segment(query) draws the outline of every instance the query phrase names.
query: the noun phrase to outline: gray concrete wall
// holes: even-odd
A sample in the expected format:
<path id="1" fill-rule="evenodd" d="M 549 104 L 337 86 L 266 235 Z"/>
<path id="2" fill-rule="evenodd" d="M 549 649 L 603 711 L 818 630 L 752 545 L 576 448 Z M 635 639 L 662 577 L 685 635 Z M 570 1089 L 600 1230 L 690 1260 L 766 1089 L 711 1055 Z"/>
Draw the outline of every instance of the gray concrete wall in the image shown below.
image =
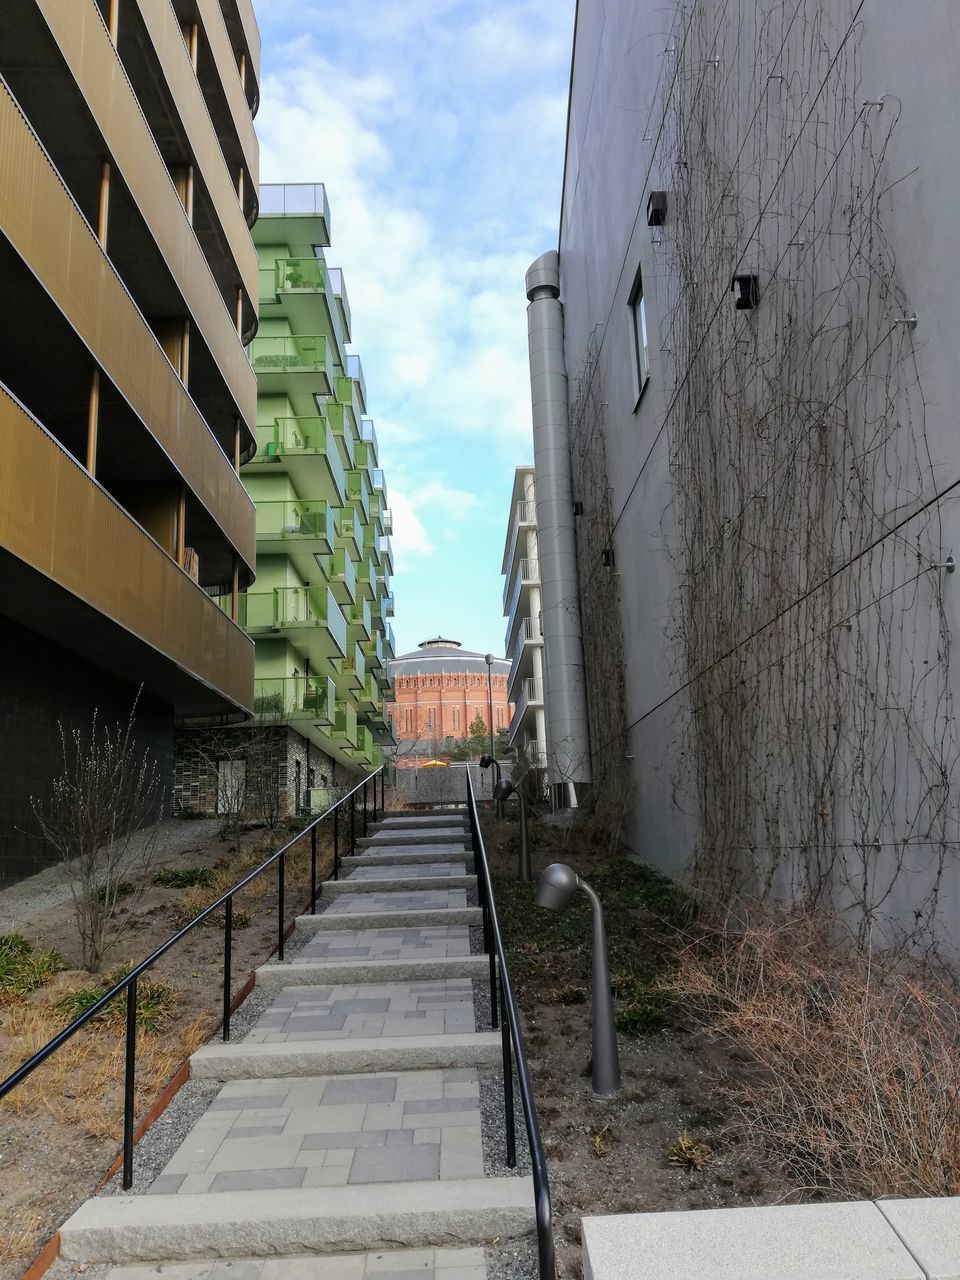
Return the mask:
<path id="1" fill-rule="evenodd" d="M 745 885 L 787 895 L 808 886 L 810 825 L 836 901 L 906 928 L 930 913 L 936 891 L 943 919 L 957 918 L 959 836 L 954 778 L 960 761 L 953 712 L 958 672 L 949 652 L 960 618 L 960 578 L 929 568 L 959 547 L 960 443 L 955 385 L 960 314 L 960 135 L 955 126 L 956 68 L 960 63 L 960 13 L 952 0 L 906 5 L 896 0 L 800 0 L 786 6 L 767 0 L 704 0 L 690 13 L 649 0 L 579 0 L 560 243 L 566 358 L 572 396 L 592 343 L 599 346 L 606 449 L 622 600 L 627 708 L 624 744 L 634 775 L 628 840 L 635 854 L 677 875 L 704 846 L 711 791 L 691 707 L 703 696 L 703 673 L 690 666 L 683 638 L 684 617 L 721 610 L 737 650 L 733 659 L 716 649 L 710 680 L 737 686 L 713 702 L 712 733 L 737 720 L 742 737 L 736 850 Z M 854 467 L 862 490 L 855 520 L 843 522 L 835 494 L 811 494 L 809 523 L 756 517 L 757 550 L 732 592 L 712 596 L 710 574 L 726 572 L 737 551 L 722 531 L 706 553 L 701 579 L 690 568 L 690 503 L 678 491 L 677 440 L 705 403 L 729 405 L 729 429 L 712 457 L 697 461 L 719 481 L 709 531 L 733 527 L 749 499 L 788 512 L 805 480 L 777 450 L 798 412 L 818 419 L 839 490 Z M 651 380 L 637 403 L 629 296 L 641 271 L 651 348 Z M 770 422 L 768 471 L 752 438 L 754 493 L 734 493 L 746 416 Z M 837 714 L 819 746 L 804 719 L 804 680 L 829 682 L 826 698 Z M 751 313 L 735 313 L 729 278 L 738 267 L 760 275 L 761 304 Z M 814 813 L 803 776 L 818 752 L 831 756 L 828 788 Z M 669 192 L 668 225 L 651 230 L 644 211 L 651 188 Z M 817 525 L 817 555 L 778 533 Z M 684 258 L 677 248 L 694 223 L 703 251 Z M 836 336 L 854 333 L 841 366 Z M 809 664 L 796 652 L 795 637 L 809 638 Z M 895 321 L 914 310 L 920 319 L 912 332 Z M 785 722 L 778 730 L 770 700 L 783 702 Z M 824 627 L 835 637 L 822 672 Z M 785 601 L 783 619 L 771 619 L 769 601 Z M 776 488 L 785 466 L 793 489 Z"/>

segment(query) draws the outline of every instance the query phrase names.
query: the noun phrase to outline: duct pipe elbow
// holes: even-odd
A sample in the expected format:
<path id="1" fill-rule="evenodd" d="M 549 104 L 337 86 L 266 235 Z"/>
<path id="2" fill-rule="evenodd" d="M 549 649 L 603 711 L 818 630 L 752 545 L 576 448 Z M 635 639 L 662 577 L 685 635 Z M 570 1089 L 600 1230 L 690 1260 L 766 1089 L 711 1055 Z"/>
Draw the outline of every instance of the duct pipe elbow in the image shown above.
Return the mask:
<path id="1" fill-rule="evenodd" d="M 556 249 L 543 254 L 532 263 L 526 274 L 525 280 L 527 301 L 532 302 L 539 298 L 559 299 L 560 287 L 559 255 Z"/>

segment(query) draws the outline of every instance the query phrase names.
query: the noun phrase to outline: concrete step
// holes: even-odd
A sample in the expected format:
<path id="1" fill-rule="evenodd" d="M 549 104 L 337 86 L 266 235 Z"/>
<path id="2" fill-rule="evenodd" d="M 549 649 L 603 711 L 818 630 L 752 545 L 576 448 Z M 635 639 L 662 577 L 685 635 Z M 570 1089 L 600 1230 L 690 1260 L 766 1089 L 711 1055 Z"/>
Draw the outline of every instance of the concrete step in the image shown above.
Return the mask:
<path id="1" fill-rule="evenodd" d="M 451 977 L 471 977 L 482 978 L 489 974 L 489 960 L 485 954 L 447 957 L 429 957 L 424 959 L 313 961 L 263 965 L 256 969 L 256 986 L 278 991 L 287 988 L 308 985 L 328 986 L 334 983 L 359 983 L 422 982 Z"/>
<path id="2" fill-rule="evenodd" d="M 336 1040 L 291 1040 L 281 1043 L 208 1044 L 190 1056 L 190 1073 L 192 1079 L 223 1080 L 253 1079 L 409 1070 L 475 1067 L 499 1064 L 502 1046 L 499 1032 L 473 1033 Z"/>
<path id="3" fill-rule="evenodd" d="M 344 869 L 351 869 L 362 866 L 377 865 L 408 865 L 441 862 L 473 863 L 472 851 L 461 848 L 447 850 L 440 846 L 426 849 L 369 849 L 362 854 L 352 857 L 340 857 L 340 866 Z"/>
<path id="4" fill-rule="evenodd" d="M 380 832 L 356 839 L 356 845 L 361 848 L 419 846 L 434 844 L 451 844 L 468 846 L 470 834 L 455 828 L 411 828 Z"/>
<path id="5" fill-rule="evenodd" d="M 77 1263 L 137 1263 L 210 1257 L 231 1258 L 392 1249 L 400 1245 L 419 1247 L 479 1244 L 490 1238 L 517 1239 L 535 1230 L 533 1187 L 530 1177 L 500 1177 L 452 1180 L 225 1192 L 187 1195 L 104 1196 L 87 1201 L 60 1229 L 60 1256 Z"/>
<path id="6" fill-rule="evenodd" d="M 477 877 L 471 873 L 462 875 L 408 877 L 400 876 L 357 879 L 349 878 L 337 881 L 325 881 L 322 886 L 322 896 L 327 899 L 346 894 L 421 891 L 461 889 L 475 887 Z"/>
<path id="7" fill-rule="evenodd" d="M 447 925 L 413 929 L 396 927 L 315 933 L 304 940 L 302 948 L 294 958 L 300 962 L 362 960 L 418 959 L 437 956 L 467 956 L 471 954 L 469 926 L 462 924 Z"/>
<path id="8" fill-rule="evenodd" d="M 328 911 L 314 915 L 299 916 L 296 920 L 296 930 L 306 932 L 349 931 L 362 929 L 401 928 L 405 927 L 416 928 L 453 924 L 482 925 L 482 910 L 478 907 L 442 907 L 434 908 L 344 913 Z"/>
<path id="9" fill-rule="evenodd" d="M 486 1280 L 487 1273 L 484 1249 L 478 1246 L 454 1248 L 398 1249 L 366 1253 L 325 1255 L 321 1263 L 315 1255 L 301 1254 L 279 1258 L 237 1259 L 224 1265 L 212 1257 L 198 1258 L 189 1262 L 165 1262 L 149 1269 L 149 1277 L 145 1277 L 143 1266 L 112 1266 L 100 1280 L 148 1280 L 159 1275 L 165 1280 L 232 1280 L 310 1280 L 407 1280 L 415 1276 L 417 1280 Z M 55 1264 L 47 1274 L 49 1280 L 75 1280 L 75 1269 L 64 1262 Z"/>
<path id="10" fill-rule="evenodd" d="M 446 826 L 469 829 L 469 820 L 465 815 L 461 816 L 455 813 L 441 813 L 433 814 L 425 812 L 397 815 L 391 815 L 372 824 L 374 830 L 385 830 L 402 829 L 406 827 L 414 827 Z"/>

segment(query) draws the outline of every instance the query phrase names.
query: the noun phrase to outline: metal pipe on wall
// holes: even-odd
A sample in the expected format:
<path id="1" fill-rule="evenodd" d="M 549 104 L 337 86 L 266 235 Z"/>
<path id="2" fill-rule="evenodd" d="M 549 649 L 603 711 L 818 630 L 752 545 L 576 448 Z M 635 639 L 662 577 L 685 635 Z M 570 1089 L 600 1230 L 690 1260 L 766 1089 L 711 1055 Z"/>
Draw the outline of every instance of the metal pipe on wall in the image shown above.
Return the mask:
<path id="1" fill-rule="evenodd" d="M 532 403 L 538 551 L 545 664 L 545 705 L 551 751 L 547 762 L 551 784 L 571 784 L 573 789 L 591 781 L 589 744 L 569 440 L 567 386 L 564 352 L 563 310 L 560 302 L 559 254 L 552 250 L 535 260 L 526 274 L 529 355 Z"/>

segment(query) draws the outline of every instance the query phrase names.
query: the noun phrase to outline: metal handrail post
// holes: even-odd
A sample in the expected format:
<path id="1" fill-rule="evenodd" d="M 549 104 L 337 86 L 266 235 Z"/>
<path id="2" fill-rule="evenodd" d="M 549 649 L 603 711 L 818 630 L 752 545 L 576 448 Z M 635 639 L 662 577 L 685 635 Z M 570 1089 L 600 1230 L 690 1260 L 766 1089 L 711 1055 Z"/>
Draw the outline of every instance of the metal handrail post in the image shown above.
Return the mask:
<path id="1" fill-rule="evenodd" d="M 124 1092 L 123 1143 L 123 1162 L 122 1185 L 124 1190 L 130 1190 L 133 1183 L 133 1161 L 135 1102 L 137 979 L 135 975 L 129 981 L 127 988 Z"/>
<path id="2" fill-rule="evenodd" d="M 315 916 L 316 912 L 317 884 L 317 829 L 315 825 L 311 830 L 311 883 L 310 914 Z"/>
<path id="3" fill-rule="evenodd" d="M 224 907 L 225 918 L 224 931 L 223 986 L 223 1015 L 222 1038 L 226 1043 L 230 1038 L 231 997 L 232 951 L 233 899 L 231 895 L 227 900 Z"/>
<path id="4" fill-rule="evenodd" d="M 363 812 L 362 829 L 364 838 L 367 838 L 367 782 L 365 778 L 363 785 L 362 796 Z"/>
<path id="5" fill-rule="evenodd" d="M 355 794 L 351 793 L 350 824 L 350 857 L 356 856 L 356 801 Z"/>
<path id="6" fill-rule="evenodd" d="M 333 878 L 335 881 L 339 879 L 339 808 L 334 810 L 334 834 L 333 838 L 334 850 L 334 861 Z"/>
<path id="7" fill-rule="evenodd" d="M 284 926 L 285 904 L 285 858 L 282 853 L 278 861 L 278 957 L 280 961 L 284 961 Z"/>
<path id="8" fill-rule="evenodd" d="M 513 1072 L 510 1029 L 506 1017 L 502 1020 L 501 1037 L 503 1073 L 504 1108 L 506 1138 L 507 1166 L 513 1169 L 516 1165 L 516 1147 L 513 1084 Z M 501 979 L 501 1002 L 505 1004 Z"/>

